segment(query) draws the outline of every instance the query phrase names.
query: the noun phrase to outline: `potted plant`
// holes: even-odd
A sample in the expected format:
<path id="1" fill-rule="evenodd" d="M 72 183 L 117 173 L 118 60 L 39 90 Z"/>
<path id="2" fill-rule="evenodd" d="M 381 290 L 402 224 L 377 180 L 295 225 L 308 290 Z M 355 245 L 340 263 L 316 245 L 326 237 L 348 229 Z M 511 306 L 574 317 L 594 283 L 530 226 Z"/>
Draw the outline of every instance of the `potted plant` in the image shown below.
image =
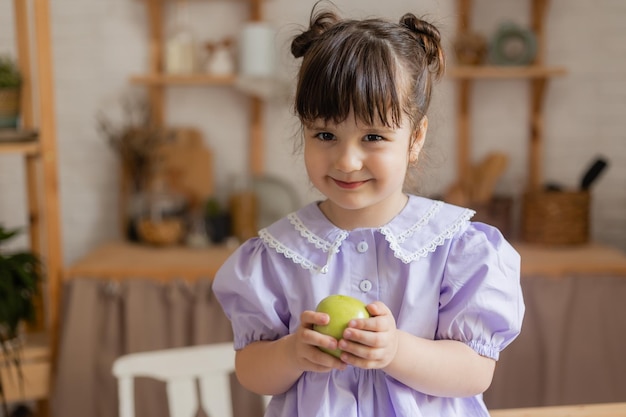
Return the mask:
<path id="1" fill-rule="evenodd" d="M 39 291 L 40 283 L 42 279 L 41 264 L 38 256 L 27 250 L 7 252 L 2 246 L 20 233 L 19 229 L 7 230 L 0 223 L 0 342 L 2 357 L 0 368 L 12 366 L 21 380 L 21 367 L 20 350 L 22 342 L 20 333 L 21 325 L 26 322 L 32 322 L 35 318 L 35 298 Z M 8 415 L 8 409 L 5 399 L 3 382 L 0 377 L 0 402 L 4 410 L 4 415 Z"/>
<path id="2" fill-rule="evenodd" d="M 10 56 L 0 56 L 0 128 L 17 128 L 19 116 L 20 104 L 20 90 L 23 79 L 17 63 Z"/>

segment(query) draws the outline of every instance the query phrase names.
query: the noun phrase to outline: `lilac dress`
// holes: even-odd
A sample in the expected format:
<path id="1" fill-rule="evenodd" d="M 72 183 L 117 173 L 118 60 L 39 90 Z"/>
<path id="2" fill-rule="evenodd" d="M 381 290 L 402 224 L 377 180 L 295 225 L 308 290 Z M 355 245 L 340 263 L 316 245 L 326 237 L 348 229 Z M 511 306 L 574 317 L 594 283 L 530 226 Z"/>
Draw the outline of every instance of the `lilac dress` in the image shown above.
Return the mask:
<path id="1" fill-rule="evenodd" d="M 277 339 L 296 331 L 302 310 L 313 310 L 321 299 L 331 294 L 350 295 L 368 303 L 380 300 L 391 309 L 399 329 L 426 339 L 453 339 L 465 343 L 481 355 L 497 360 L 500 352 L 520 333 L 524 307 L 520 286 L 520 257 L 496 228 L 480 223 L 469 222 L 474 211 L 421 197 L 410 196 L 408 204 L 391 222 L 381 228 L 363 228 L 347 231 L 334 226 L 313 203 L 260 231 L 259 236 L 244 243 L 226 262 L 215 277 L 213 289 L 233 327 L 235 348 L 240 349 L 253 341 Z M 310 416 L 366 417 L 421 416 L 489 416 L 481 397 L 451 398 L 429 396 L 408 387 L 380 370 L 367 370 L 349 366 L 346 370 L 326 373 L 305 372 L 287 392 L 273 397 L 265 416 L 301 417 Z"/>

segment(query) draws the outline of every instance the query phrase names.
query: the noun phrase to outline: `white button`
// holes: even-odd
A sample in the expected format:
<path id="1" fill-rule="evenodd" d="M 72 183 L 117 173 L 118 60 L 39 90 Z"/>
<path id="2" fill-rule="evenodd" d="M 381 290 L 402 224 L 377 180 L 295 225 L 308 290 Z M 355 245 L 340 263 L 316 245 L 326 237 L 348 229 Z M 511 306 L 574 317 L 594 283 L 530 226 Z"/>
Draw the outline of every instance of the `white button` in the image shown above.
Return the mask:
<path id="1" fill-rule="evenodd" d="M 361 281 L 359 285 L 360 290 L 364 292 L 369 292 L 372 288 L 372 282 L 366 279 L 362 281 Z"/>
<path id="2" fill-rule="evenodd" d="M 358 252 L 363 253 L 367 251 L 368 249 L 368 244 L 364 241 L 362 241 L 357 244 L 357 248 Z"/>

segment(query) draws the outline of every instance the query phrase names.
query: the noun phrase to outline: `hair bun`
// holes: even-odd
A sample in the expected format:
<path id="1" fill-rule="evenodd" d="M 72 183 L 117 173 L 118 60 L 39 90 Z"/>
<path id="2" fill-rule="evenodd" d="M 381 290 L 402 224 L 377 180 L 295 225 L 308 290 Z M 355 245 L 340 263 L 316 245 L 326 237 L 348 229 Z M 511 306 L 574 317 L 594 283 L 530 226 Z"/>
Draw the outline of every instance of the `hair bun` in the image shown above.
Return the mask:
<path id="1" fill-rule="evenodd" d="M 432 68 L 432 72 L 438 77 L 442 76 L 445 68 L 445 62 L 441 40 L 441 36 L 439 30 L 433 25 L 423 20 L 418 18 L 413 13 L 406 13 L 400 20 L 400 24 L 404 26 L 414 33 L 418 41 L 424 50 L 429 64 Z"/>
<path id="2" fill-rule="evenodd" d="M 294 57 L 297 58 L 304 56 L 309 49 L 319 38 L 319 37 L 340 20 L 337 15 L 329 11 L 325 11 L 318 14 L 311 14 L 310 25 L 308 30 L 303 32 L 294 38 L 291 45 L 291 52 Z"/>

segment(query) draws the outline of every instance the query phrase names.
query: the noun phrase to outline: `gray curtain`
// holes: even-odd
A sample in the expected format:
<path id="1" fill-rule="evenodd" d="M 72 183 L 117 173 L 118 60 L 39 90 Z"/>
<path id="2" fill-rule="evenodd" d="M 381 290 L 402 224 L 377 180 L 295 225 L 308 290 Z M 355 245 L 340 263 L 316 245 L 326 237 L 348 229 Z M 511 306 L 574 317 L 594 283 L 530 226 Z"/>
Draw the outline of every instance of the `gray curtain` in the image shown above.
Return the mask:
<path id="1" fill-rule="evenodd" d="M 484 395 L 485 401 L 490 409 L 626 401 L 626 277 L 594 276 L 587 275 L 559 278 L 525 277 L 521 280 L 527 309 L 521 334 L 501 355 L 491 387 Z"/>
<path id="2" fill-rule="evenodd" d="M 121 283 L 92 279 L 73 279 L 64 285 L 58 360 L 51 401 L 51 410 L 54 417 L 105 417 L 117 416 L 117 383 L 111 372 L 113 361 L 122 354 L 166 348 L 221 342 L 232 340 L 232 331 L 229 323 L 212 293 L 209 280 L 202 280 L 192 285 L 178 280 L 162 284 L 146 279 L 125 280 Z M 164 383 L 141 378 L 136 385 L 136 417 L 168 417 Z M 240 386 L 233 375 L 231 383 L 235 416 L 240 417 L 262 416 L 262 402 L 260 397 L 247 391 Z"/>

